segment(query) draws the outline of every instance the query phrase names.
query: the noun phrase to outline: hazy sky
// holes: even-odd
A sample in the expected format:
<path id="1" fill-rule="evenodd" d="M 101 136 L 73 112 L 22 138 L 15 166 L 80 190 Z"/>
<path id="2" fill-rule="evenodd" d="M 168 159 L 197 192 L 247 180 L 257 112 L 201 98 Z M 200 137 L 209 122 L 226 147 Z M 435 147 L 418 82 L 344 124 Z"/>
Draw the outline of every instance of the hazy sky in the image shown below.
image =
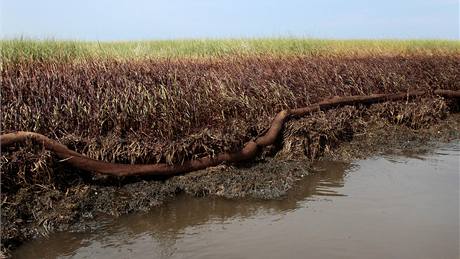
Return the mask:
<path id="1" fill-rule="evenodd" d="M 161 1 L 151 0 L 1 0 L 1 34 L 3 39 L 15 37 L 96 40 L 124 40 L 147 39 L 258 37 L 277 37 L 281 36 L 327 38 L 422 38 L 459 39 L 459 0 L 312 0 L 308 1 L 292 0 L 168 0 Z"/>

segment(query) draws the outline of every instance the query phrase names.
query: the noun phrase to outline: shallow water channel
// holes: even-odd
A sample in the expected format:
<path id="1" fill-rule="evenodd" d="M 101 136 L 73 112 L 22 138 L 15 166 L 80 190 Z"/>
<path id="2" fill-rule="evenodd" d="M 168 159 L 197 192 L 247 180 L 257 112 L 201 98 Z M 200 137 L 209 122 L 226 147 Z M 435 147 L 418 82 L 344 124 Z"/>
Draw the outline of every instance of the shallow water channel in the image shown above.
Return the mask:
<path id="1" fill-rule="evenodd" d="M 252 200 L 229 200 L 217 198 L 196 198 L 183 195 L 161 207 L 153 209 L 150 213 L 127 215 L 112 221 L 101 223 L 97 230 L 87 233 L 62 232 L 29 242 L 15 251 L 14 257 L 19 258 L 236 258 L 459 258 L 459 185 L 460 141 L 446 143 L 427 153 L 407 153 L 403 155 L 384 155 L 352 163 L 332 162 L 322 162 L 315 165 L 317 172 L 304 178 L 285 198 L 270 201 Z"/>

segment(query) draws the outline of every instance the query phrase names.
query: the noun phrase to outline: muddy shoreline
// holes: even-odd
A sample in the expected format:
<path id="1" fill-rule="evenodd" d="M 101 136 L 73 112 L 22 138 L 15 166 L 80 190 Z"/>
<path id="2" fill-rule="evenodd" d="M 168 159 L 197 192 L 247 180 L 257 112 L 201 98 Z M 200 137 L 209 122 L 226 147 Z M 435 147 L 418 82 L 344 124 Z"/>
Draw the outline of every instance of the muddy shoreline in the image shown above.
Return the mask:
<path id="1" fill-rule="evenodd" d="M 400 154 L 386 153 L 349 162 L 339 161 L 316 161 L 311 164 L 313 172 L 297 182 L 282 198 L 266 200 L 248 198 L 230 199 L 216 196 L 196 197 L 183 193 L 148 212 L 126 214 L 117 218 L 106 218 L 93 222 L 89 231 L 68 231 L 58 232 L 26 242 L 12 252 L 14 258 L 54 258 L 58 257 L 95 258 L 236 258 L 240 257 L 269 258 L 295 257 L 300 254 L 308 254 L 318 258 L 340 258 L 344 256 L 356 258 L 458 258 L 458 170 L 460 154 L 460 141 L 454 140 L 447 143 L 436 142 L 427 149 L 406 149 Z"/>
<path id="2" fill-rule="evenodd" d="M 295 184 L 298 180 L 311 172 L 310 167 L 311 162 L 318 159 L 347 161 L 387 152 L 403 152 L 407 150 L 427 149 L 434 143 L 460 139 L 460 117 L 457 104 L 438 98 L 430 98 L 404 102 L 378 104 L 367 107 L 346 107 L 317 114 L 288 122 L 283 132 L 283 137 L 277 144 L 260 155 L 257 160 L 247 164 L 223 165 L 180 176 L 164 179 L 123 179 L 103 178 L 84 172 L 76 172 L 59 162 L 50 154 L 43 151 L 38 153 L 51 161 L 54 168 L 60 174 L 50 174 L 51 178 L 43 184 L 35 183 L 12 194 L 2 193 L 1 215 L 2 223 L 2 251 L 5 253 L 32 238 L 55 231 L 68 230 L 83 231 L 91 228 L 93 222 L 105 217 L 115 217 L 128 213 L 150 210 L 167 202 L 181 192 L 194 196 L 218 196 L 232 199 L 243 198 L 268 199 L 281 199 Z M 35 151 L 32 145 L 6 151 L 12 154 Z M 2 167 L 11 165 L 2 160 Z"/>

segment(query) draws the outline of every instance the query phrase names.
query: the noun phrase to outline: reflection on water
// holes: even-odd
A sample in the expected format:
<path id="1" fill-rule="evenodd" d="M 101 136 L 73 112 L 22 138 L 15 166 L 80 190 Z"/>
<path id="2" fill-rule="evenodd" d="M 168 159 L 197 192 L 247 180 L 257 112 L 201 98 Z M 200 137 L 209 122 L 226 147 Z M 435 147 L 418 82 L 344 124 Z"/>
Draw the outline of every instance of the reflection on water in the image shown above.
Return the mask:
<path id="1" fill-rule="evenodd" d="M 116 220 L 101 223 L 98 229 L 90 233 L 57 233 L 45 238 L 27 243 L 16 251 L 15 257 L 20 258 L 168 258 L 269 258 L 292 257 L 333 258 L 337 257 L 386 258 L 458 258 L 459 161 L 460 157 L 460 142 L 457 141 L 443 146 L 427 154 L 410 154 L 403 156 L 386 156 L 361 161 L 351 164 L 339 162 L 320 162 L 315 165 L 315 173 L 306 177 L 283 199 L 267 201 L 247 200 L 230 200 L 214 198 L 193 198 L 185 195 L 147 214 L 127 215 Z"/>

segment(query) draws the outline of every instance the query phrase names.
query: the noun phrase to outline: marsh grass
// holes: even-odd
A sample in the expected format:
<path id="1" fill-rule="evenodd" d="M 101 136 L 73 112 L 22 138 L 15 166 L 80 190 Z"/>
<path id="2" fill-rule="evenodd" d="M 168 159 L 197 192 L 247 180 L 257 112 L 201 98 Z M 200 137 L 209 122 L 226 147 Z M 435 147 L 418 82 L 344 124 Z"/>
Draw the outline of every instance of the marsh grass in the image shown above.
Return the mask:
<path id="1" fill-rule="evenodd" d="M 84 61 L 90 59 L 114 59 L 121 60 L 132 59 L 183 58 L 210 58 L 223 57 L 231 55 L 291 55 L 296 56 L 300 55 L 315 56 L 378 56 L 413 55 L 417 54 L 432 55 L 446 55 L 460 53 L 460 41 L 436 40 L 329 40 L 285 38 L 269 38 L 267 39 L 234 39 L 174 40 L 142 41 L 112 42 L 94 42 L 74 41 L 38 40 L 17 39 L 0 41 L 1 53 L 3 62 L 8 62 L 22 60 Z"/>
<path id="2" fill-rule="evenodd" d="M 1 90 L 2 94 L 1 133 L 20 130 L 38 132 L 67 144 L 73 149 L 97 159 L 114 162 L 133 163 L 153 163 L 157 162 L 178 163 L 194 158 L 240 149 L 244 143 L 256 137 L 266 129 L 273 115 L 285 108 L 303 107 L 331 96 L 365 95 L 375 93 L 391 93 L 419 89 L 427 90 L 439 88 L 455 90 L 460 89 L 460 59 L 456 56 L 370 57 L 364 58 L 295 57 L 265 55 L 256 57 L 237 57 L 206 60 L 128 60 L 122 61 L 97 59 L 86 62 L 29 61 L 5 63 L 1 72 L 2 80 Z"/>
<path id="3" fill-rule="evenodd" d="M 460 90 L 460 46 L 458 41 L 351 41 L 300 39 L 206 40 L 185 40 L 105 43 L 60 41 L 35 41 L 21 40 L 1 41 L 2 64 L 1 71 L 1 133 L 21 130 L 38 132 L 55 139 L 90 157 L 107 161 L 129 163 L 180 163 L 186 160 L 240 149 L 244 143 L 260 135 L 267 127 L 273 115 L 282 109 L 302 107 L 332 96 L 362 95 L 374 93 L 390 93 L 417 89 L 430 90 L 438 88 Z"/>
<path id="4" fill-rule="evenodd" d="M 175 163 L 228 151 L 237 151 L 248 141 L 263 133 L 274 115 L 282 109 L 302 107 L 332 96 L 365 95 L 375 93 L 391 93 L 417 89 L 430 90 L 440 88 L 454 90 L 460 89 L 460 53 L 457 42 L 441 41 L 333 41 L 286 39 L 250 40 L 202 40 L 108 43 L 15 40 L 2 42 L 0 134 L 20 130 L 38 132 L 56 140 L 85 155 L 106 161 L 125 163 Z M 0 167 L 11 176 L 21 172 L 29 176 L 50 161 L 48 155 L 43 158 L 37 157 L 33 151 L 29 159 L 14 150 L 0 155 Z M 319 125 L 327 139 L 333 139 L 328 127 Z M 317 137 L 309 149 L 318 149 L 323 140 Z M 321 156 L 321 152 L 311 151 L 308 156 L 312 158 Z M 421 123 L 417 119 L 415 125 L 408 125 L 415 128 Z"/>

